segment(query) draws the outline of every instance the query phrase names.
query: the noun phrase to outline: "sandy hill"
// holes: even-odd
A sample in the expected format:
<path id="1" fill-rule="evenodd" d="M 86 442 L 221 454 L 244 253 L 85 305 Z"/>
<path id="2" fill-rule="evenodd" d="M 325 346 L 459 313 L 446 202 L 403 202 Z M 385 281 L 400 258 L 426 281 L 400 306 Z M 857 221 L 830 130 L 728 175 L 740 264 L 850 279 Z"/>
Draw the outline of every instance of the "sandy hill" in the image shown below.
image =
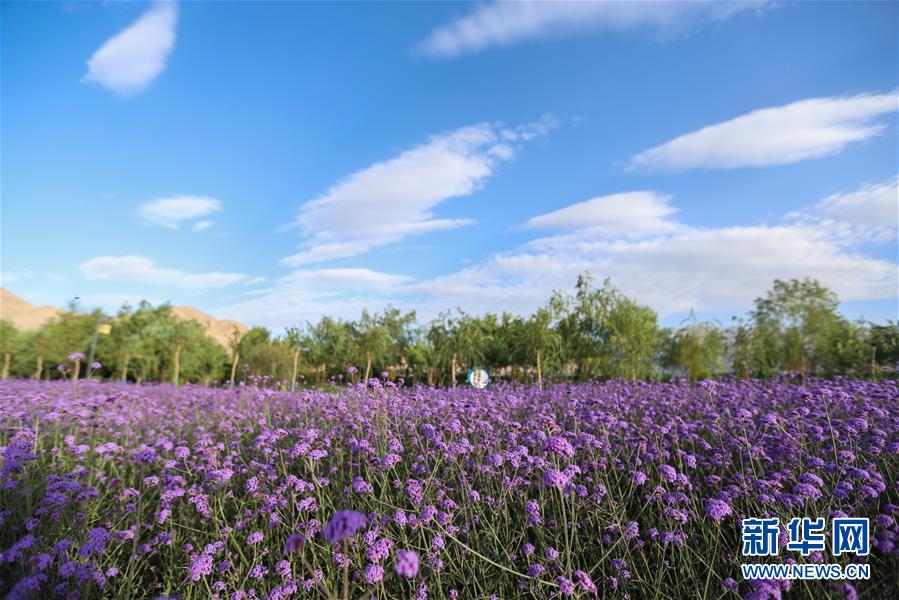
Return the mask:
<path id="1" fill-rule="evenodd" d="M 3 288 L 0 288 L 0 319 L 11 321 L 18 329 L 27 331 L 38 329 L 61 311 L 57 307 L 47 306 L 34 306 L 22 298 Z"/>
<path id="2" fill-rule="evenodd" d="M 231 338 L 235 329 L 242 335 L 249 330 L 246 326 L 236 321 L 228 319 L 219 320 L 204 312 L 196 308 L 189 306 L 177 306 L 173 308 L 173 312 L 177 317 L 187 320 L 193 320 L 199 322 L 206 328 L 207 334 L 227 349 Z"/>
<path id="3" fill-rule="evenodd" d="M 3 288 L 0 288 L 0 319 L 11 321 L 18 329 L 27 331 L 37 329 L 62 311 L 58 308 L 50 306 L 34 306 L 19 296 Z M 209 336 L 226 348 L 235 328 L 242 334 L 248 330 L 247 326 L 232 320 L 219 320 L 193 307 L 187 306 L 173 307 L 173 312 L 178 318 L 197 321 L 203 325 Z"/>

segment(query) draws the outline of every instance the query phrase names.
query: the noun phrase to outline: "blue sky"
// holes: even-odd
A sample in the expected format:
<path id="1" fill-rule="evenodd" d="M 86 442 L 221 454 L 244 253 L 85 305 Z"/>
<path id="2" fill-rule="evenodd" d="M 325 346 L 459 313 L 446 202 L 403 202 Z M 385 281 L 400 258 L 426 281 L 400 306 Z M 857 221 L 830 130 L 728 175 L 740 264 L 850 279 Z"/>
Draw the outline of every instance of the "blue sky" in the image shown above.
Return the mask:
<path id="1" fill-rule="evenodd" d="M 61 305 L 77 294 L 84 306 L 115 307 L 141 298 L 196 306 L 213 314 L 280 329 L 325 314 L 348 317 L 391 303 L 431 318 L 444 308 L 528 313 L 586 269 L 656 309 L 667 324 L 677 324 L 692 307 L 702 319 L 742 315 L 776 278 L 814 276 L 839 293 L 847 316 L 897 319 L 897 4 L 885 2 L 773 3 L 420 3 L 158 2 L 62 3 L 2 3 L 2 283 L 33 303 Z"/>

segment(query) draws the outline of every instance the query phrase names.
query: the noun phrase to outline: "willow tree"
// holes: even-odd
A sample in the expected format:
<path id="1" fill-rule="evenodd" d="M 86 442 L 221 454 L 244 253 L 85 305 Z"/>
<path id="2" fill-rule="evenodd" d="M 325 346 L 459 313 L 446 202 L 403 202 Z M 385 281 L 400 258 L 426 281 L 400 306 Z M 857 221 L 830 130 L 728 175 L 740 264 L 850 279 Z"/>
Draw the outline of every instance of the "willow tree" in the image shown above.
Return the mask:
<path id="1" fill-rule="evenodd" d="M 678 327 L 668 333 L 662 353 L 662 362 L 663 366 L 684 371 L 691 380 L 707 379 L 720 373 L 724 368 L 724 362 L 727 346 L 725 336 L 720 327 L 713 323 L 701 323 L 696 321 L 695 315 L 691 312 L 690 316 Z M 735 363 L 735 370 L 739 373 L 740 365 Z"/>
<path id="2" fill-rule="evenodd" d="M 365 364 L 364 373 L 364 381 L 368 380 L 371 374 L 373 356 L 377 356 L 382 360 L 392 349 L 392 343 L 390 332 L 378 314 L 370 314 L 367 310 L 363 310 L 360 320 L 352 325 L 353 335 L 353 344 L 359 355 Z"/>
<path id="3" fill-rule="evenodd" d="M 6 380 L 9 375 L 12 356 L 18 351 L 22 343 L 22 335 L 12 322 L 5 320 L 0 320 L 0 353 L 3 357 L 2 368 L 0 371 L 0 379 Z"/>
<path id="4" fill-rule="evenodd" d="M 562 337 L 554 328 L 552 312 L 546 308 L 540 308 L 527 320 L 522 321 L 517 333 L 519 337 L 517 341 L 519 345 L 521 355 L 529 356 L 536 368 L 537 384 L 542 387 L 544 362 L 547 358 L 554 359 L 560 355 L 562 347 Z"/>
<path id="5" fill-rule="evenodd" d="M 295 392 L 297 385 L 297 380 L 299 361 L 300 356 L 303 350 L 305 338 L 302 329 L 298 327 L 290 327 L 286 330 L 285 343 L 292 353 L 292 363 L 290 381 L 290 390 Z"/>
<path id="6" fill-rule="evenodd" d="M 428 338 L 439 355 L 442 363 L 449 366 L 449 373 L 451 384 L 454 388 L 457 384 L 457 375 L 460 365 L 471 367 L 484 358 L 487 334 L 481 322 L 457 308 L 457 315 L 450 312 L 443 313 L 431 324 L 428 334 Z"/>
<path id="7" fill-rule="evenodd" d="M 240 344 L 243 336 L 238 328 L 234 326 L 229 336 L 227 344 L 231 360 L 230 376 L 229 380 L 232 387 L 235 385 L 235 381 L 237 369 L 240 359 Z"/>
<path id="8" fill-rule="evenodd" d="M 839 299 L 836 294 L 813 279 L 793 280 L 787 281 L 775 280 L 771 290 L 763 297 L 757 298 L 750 316 L 754 335 L 757 340 L 755 348 L 759 352 L 774 353 L 773 359 L 781 370 L 806 374 L 812 372 L 825 374 L 833 368 L 846 368 L 848 364 L 858 366 L 865 363 L 864 347 L 859 341 L 860 332 L 838 314 Z"/>
<path id="9" fill-rule="evenodd" d="M 43 327 L 26 335 L 25 343 L 26 353 L 30 355 L 33 359 L 34 369 L 31 373 L 31 378 L 39 381 L 45 369 L 45 357 L 50 346 L 50 342 L 49 335 L 46 329 Z"/>

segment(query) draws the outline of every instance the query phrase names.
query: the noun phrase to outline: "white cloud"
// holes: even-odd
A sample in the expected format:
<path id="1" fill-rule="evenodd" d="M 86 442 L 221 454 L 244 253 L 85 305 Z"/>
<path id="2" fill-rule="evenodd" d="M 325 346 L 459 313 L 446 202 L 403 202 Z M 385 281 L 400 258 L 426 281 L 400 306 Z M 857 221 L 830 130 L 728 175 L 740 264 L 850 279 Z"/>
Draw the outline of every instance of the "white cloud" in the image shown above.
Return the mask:
<path id="1" fill-rule="evenodd" d="M 882 94 L 865 94 L 848 97 L 815 98 L 796 102 L 783 106 L 758 110 L 684 135 L 633 156 L 629 168 L 668 171 L 680 171 L 693 168 L 724 169 L 781 165 L 836 154 L 849 144 L 871 138 L 884 131 L 885 125 L 877 120 L 898 110 L 899 98 L 896 92 Z"/>
<path id="2" fill-rule="evenodd" d="M 203 220 L 205 221 L 200 221 L 194 224 L 192 228 L 193 231 L 198 232 L 205 230 L 213 226 L 215 222 L 208 220 Z"/>
<path id="3" fill-rule="evenodd" d="M 176 37 L 175 31 L 178 15 L 178 6 L 173 0 L 156 0 L 147 11 L 132 24 L 105 42 L 87 61 L 88 70 L 82 81 L 95 82 L 124 96 L 130 96 L 144 91 L 165 69 L 166 61 L 174 46 Z"/>
<path id="4" fill-rule="evenodd" d="M 863 186 L 853 193 L 831 195 L 800 214 L 791 213 L 773 225 L 698 228 L 675 221 L 669 197 L 653 192 L 635 192 L 602 197 L 573 205 L 529 220 L 527 227 L 562 232 L 526 243 L 516 250 L 494 256 L 486 262 L 449 275 L 409 286 L 410 290 L 478 311 L 502 309 L 528 313 L 545 301 L 553 289 L 569 289 L 579 274 L 588 271 L 599 277 L 610 277 L 618 288 L 665 315 L 694 309 L 707 311 L 745 309 L 754 298 L 763 295 L 774 279 L 813 277 L 838 293 L 842 300 L 861 300 L 897 297 L 897 264 L 858 253 L 856 243 L 880 239 L 897 228 L 897 178 L 881 184 Z M 852 227 L 852 235 L 836 235 L 837 219 Z"/>
<path id="5" fill-rule="evenodd" d="M 334 268 L 330 269 L 296 270 L 279 280 L 279 284 L 287 288 L 309 291 L 316 290 L 320 291 L 351 290 L 362 288 L 383 288 L 399 284 L 410 280 L 410 277 L 374 271 L 366 268 Z"/>
<path id="6" fill-rule="evenodd" d="M 173 269 L 157 268 L 151 259 L 141 256 L 106 256 L 94 257 L 80 264 L 79 268 L 84 277 L 90 280 L 97 280 L 127 282 L 135 282 L 158 285 L 164 285 L 188 289 L 196 289 L 225 287 L 244 280 L 246 276 L 242 274 L 214 272 L 202 273 L 191 273 Z"/>
<path id="7" fill-rule="evenodd" d="M 401 291 L 401 286 L 411 281 L 411 277 L 380 272 L 364 268 L 334 268 L 324 269 L 296 270 L 275 281 L 273 286 L 264 290 L 254 290 L 250 299 L 213 311 L 218 318 L 232 318 L 248 323 L 260 323 L 272 328 L 277 329 L 299 324 L 307 320 L 315 321 L 324 315 L 343 318 L 355 318 L 364 307 L 379 309 L 389 302 L 395 292 Z"/>
<path id="8" fill-rule="evenodd" d="M 738 310 L 747 308 L 753 299 L 764 294 L 775 278 L 785 279 L 811 277 L 837 292 L 842 300 L 859 300 L 895 297 L 897 287 L 896 264 L 854 253 L 832 240 L 801 227 L 777 225 L 707 229 L 685 227 L 674 235 L 655 235 L 639 240 L 590 241 L 582 238 L 553 238 L 552 244 L 533 244 L 495 257 L 482 264 L 411 286 L 408 291 L 429 296 L 446 306 L 462 306 L 474 312 L 505 310 L 526 314 L 544 303 L 554 289 L 571 289 L 579 274 L 588 271 L 599 278 L 610 277 L 615 285 L 625 293 L 652 307 L 664 316 L 693 309 L 701 311 Z"/>
<path id="9" fill-rule="evenodd" d="M 435 317 L 443 310 L 457 306 L 475 314 L 504 311 L 525 315 L 545 303 L 555 289 L 570 290 L 579 275 L 588 270 L 600 280 L 608 276 L 621 291 L 654 308 L 664 317 L 687 311 L 740 313 L 769 289 L 774 279 L 814 277 L 846 301 L 893 298 L 897 297 L 897 263 L 867 255 L 858 247 L 858 239 L 834 234 L 826 224 L 834 212 L 848 213 L 867 227 L 886 217 L 883 227 L 895 226 L 895 213 L 888 215 L 883 200 L 895 197 L 895 179 L 883 184 L 861 186 L 856 192 L 829 196 L 798 215 L 790 214 L 770 224 L 726 227 L 693 227 L 675 219 L 675 207 L 667 196 L 648 191 L 603 196 L 530 219 L 528 228 L 551 230 L 551 234 L 452 273 L 423 280 L 362 269 L 297 270 L 243 302 L 223 309 L 217 314 L 278 328 L 316 319 L 323 315 L 355 319 L 363 308 L 379 310 L 389 303 L 405 310 L 415 310 L 422 322 Z M 610 221 L 614 209 L 628 210 L 620 198 L 631 198 L 639 207 L 616 221 Z M 656 225 L 647 227 L 639 221 L 641 214 Z"/>
<path id="10" fill-rule="evenodd" d="M 222 209 L 222 204 L 220 200 L 214 198 L 197 196 L 177 196 L 150 201 L 141 205 L 138 210 L 138 216 L 146 223 L 175 229 L 184 221 L 206 216 Z M 199 231 L 212 225 L 212 221 L 202 221 L 194 224 L 194 231 Z"/>
<path id="11" fill-rule="evenodd" d="M 645 29 L 667 36 L 707 23 L 723 21 L 743 11 L 763 9 L 766 4 L 755 2 L 640 2 L 618 1 L 599 2 L 549 1 L 502 1 L 478 5 L 473 12 L 435 30 L 419 45 L 418 50 L 430 56 L 451 57 L 477 52 L 493 46 L 508 46 L 519 42 L 567 34 L 594 31 L 625 31 Z"/>
<path id="12" fill-rule="evenodd" d="M 554 119 L 547 117 L 540 121 L 513 129 L 505 129 L 496 125 L 484 123 L 433 136 L 426 142 L 385 161 L 374 164 L 349 176 L 329 189 L 324 195 L 305 204 L 293 224 L 307 237 L 303 250 L 282 260 L 283 265 L 296 266 L 358 255 L 377 247 L 396 242 L 409 236 L 459 227 L 473 223 L 472 219 L 443 219 L 434 217 L 433 209 L 450 198 L 472 195 L 495 172 L 499 163 L 514 158 L 516 145 L 545 133 L 555 125 Z"/>
<path id="13" fill-rule="evenodd" d="M 896 239 L 899 225 L 899 178 L 895 177 L 888 181 L 872 185 L 865 185 L 853 192 L 832 194 L 810 209 L 811 219 L 799 217 L 799 221 L 809 222 L 813 226 L 848 241 L 863 243 L 883 243 Z"/>
<path id="14" fill-rule="evenodd" d="M 679 226 L 670 217 L 678 211 L 670 203 L 670 196 L 650 191 L 636 191 L 602 196 L 574 204 L 555 211 L 530 218 L 523 227 L 527 229 L 549 231 L 577 231 L 584 235 L 608 237 L 633 236 L 672 231 Z"/>

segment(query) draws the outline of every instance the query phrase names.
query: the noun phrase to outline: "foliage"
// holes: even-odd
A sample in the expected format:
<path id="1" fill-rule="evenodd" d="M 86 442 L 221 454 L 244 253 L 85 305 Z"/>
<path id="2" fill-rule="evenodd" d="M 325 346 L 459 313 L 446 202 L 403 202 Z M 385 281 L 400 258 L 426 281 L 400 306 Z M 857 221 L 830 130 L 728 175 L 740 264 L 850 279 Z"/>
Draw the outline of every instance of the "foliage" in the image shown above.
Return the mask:
<path id="1" fill-rule="evenodd" d="M 235 330 L 225 349 L 208 337 L 197 323 L 177 319 L 168 305 L 153 306 L 144 301 L 135 308 L 125 305 L 114 317 L 78 311 L 74 305 L 37 331 L 4 333 L 12 377 L 60 377 L 54 368 L 73 352 L 88 353 L 95 328 L 100 321 L 112 325 L 109 335 L 98 335 L 97 358 L 103 365 L 97 376 L 132 381 L 229 382 L 233 370 L 235 383 L 266 383 L 292 389 L 299 385 L 327 385 L 347 378 L 402 377 L 406 384 L 457 385 L 474 365 L 489 368 L 494 379 L 525 382 L 601 380 L 622 377 L 634 380 L 686 376 L 696 380 L 732 374 L 740 378 L 771 377 L 784 373 L 824 376 L 845 375 L 889 377 L 899 365 L 899 324 L 853 323 L 839 315 L 837 296 L 813 280 L 775 281 L 771 291 L 755 301 L 753 311 L 727 328 L 715 323 L 698 323 L 692 314 L 678 327 L 663 330 L 654 311 L 621 293 L 606 279 L 600 286 L 590 274 L 583 274 L 571 293 L 559 291 L 529 316 L 488 313 L 476 316 L 459 309 L 442 313 L 430 323 L 416 324 L 416 315 L 390 306 L 380 312 L 363 311 L 358 321 L 326 317 L 292 327 L 280 336 L 258 326 L 241 335 Z"/>

